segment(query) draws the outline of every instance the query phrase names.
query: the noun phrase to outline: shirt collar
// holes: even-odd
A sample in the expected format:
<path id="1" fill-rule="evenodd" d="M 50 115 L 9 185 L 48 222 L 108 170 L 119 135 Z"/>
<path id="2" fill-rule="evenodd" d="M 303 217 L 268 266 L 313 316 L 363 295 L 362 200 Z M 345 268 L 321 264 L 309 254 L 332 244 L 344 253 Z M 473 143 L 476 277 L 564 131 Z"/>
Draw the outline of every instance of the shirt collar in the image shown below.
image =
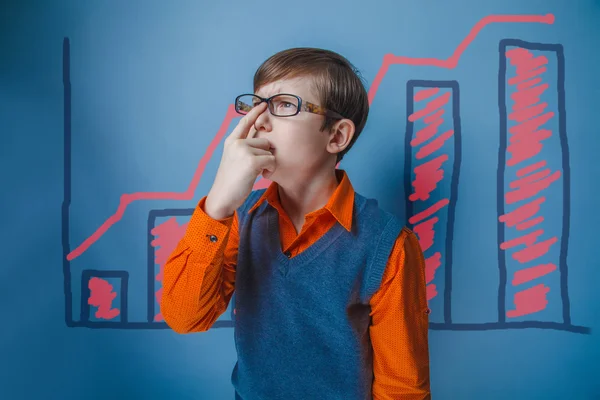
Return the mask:
<path id="1" fill-rule="evenodd" d="M 323 209 L 331 213 L 336 219 L 347 231 L 351 231 L 355 191 L 345 171 L 346 170 L 336 169 L 336 176 L 340 181 L 336 189 Z M 276 182 L 272 182 L 264 193 L 250 209 L 248 213 L 252 212 L 266 200 L 267 202 L 278 210 L 283 210 L 279 200 L 278 185 Z"/>

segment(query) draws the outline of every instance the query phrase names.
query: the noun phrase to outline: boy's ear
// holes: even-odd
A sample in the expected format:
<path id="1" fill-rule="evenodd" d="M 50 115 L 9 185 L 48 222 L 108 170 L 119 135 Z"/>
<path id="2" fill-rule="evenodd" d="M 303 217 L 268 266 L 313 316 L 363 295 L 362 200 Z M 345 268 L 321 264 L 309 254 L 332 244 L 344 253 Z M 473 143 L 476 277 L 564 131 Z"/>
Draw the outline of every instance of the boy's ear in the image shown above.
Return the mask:
<path id="1" fill-rule="evenodd" d="M 355 126 L 351 119 L 343 119 L 336 122 L 332 127 L 330 131 L 330 139 L 328 145 L 328 149 L 333 153 L 338 153 L 343 151 L 350 143 L 354 135 L 355 131 Z"/>

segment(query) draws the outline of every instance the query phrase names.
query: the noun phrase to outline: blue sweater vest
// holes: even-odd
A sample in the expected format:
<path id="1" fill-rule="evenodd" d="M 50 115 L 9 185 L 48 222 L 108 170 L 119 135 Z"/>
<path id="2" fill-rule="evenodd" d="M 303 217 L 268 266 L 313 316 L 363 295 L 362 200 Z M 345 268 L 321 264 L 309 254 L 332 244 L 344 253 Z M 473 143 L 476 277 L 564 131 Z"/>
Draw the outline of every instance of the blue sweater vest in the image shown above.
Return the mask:
<path id="1" fill-rule="evenodd" d="M 376 200 L 366 198 L 355 192 L 352 229 L 350 233 L 338 222 L 315 243 L 295 257 L 289 258 L 283 253 L 280 245 L 278 211 L 265 201 L 251 214 L 247 213 L 266 189 L 251 192 L 244 204 L 238 209 L 240 238 L 235 287 L 235 316 L 234 337 L 238 358 L 231 376 L 236 399 L 249 400 L 270 400 L 274 399 L 297 400 L 359 400 L 372 399 L 373 366 L 369 327 L 371 319 L 369 301 L 380 285 L 391 250 L 403 226 L 397 217 L 379 208 Z"/>

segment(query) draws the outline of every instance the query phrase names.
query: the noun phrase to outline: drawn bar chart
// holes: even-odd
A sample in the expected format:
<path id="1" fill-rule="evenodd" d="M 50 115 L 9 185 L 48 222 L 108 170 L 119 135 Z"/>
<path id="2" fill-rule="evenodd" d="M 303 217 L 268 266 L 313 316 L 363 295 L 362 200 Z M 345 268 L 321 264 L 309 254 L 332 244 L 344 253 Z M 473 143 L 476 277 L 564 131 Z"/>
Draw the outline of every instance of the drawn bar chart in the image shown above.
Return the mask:
<path id="1" fill-rule="evenodd" d="M 498 157 L 497 182 L 490 181 L 491 190 L 498 189 L 497 213 L 489 216 L 497 222 L 497 238 L 498 265 L 481 265 L 498 274 L 497 313 L 495 309 L 496 293 L 491 293 L 491 315 L 482 321 L 464 320 L 453 322 L 453 304 L 455 321 L 463 311 L 456 296 L 453 302 L 453 277 L 461 266 L 453 265 L 453 235 L 461 159 L 462 143 L 459 83 L 453 72 L 465 51 L 487 25 L 513 23 L 554 24 L 554 15 L 490 15 L 480 19 L 447 58 L 421 58 L 387 53 L 368 91 L 369 104 L 373 103 L 379 88 L 391 66 L 431 67 L 447 70 L 449 80 L 412 80 L 407 83 L 407 122 L 405 136 L 405 192 L 407 196 L 407 223 L 418 236 L 426 257 L 427 299 L 432 310 L 430 329 L 472 330 L 538 328 L 590 333 L 589 328 L 571 325 L 566 259 L 569 233 L 570 181 L 564 98 L 564 57 L 561 45 L 530 43 L 513 39 L 501 41 L 498 95 L 500 118 L 499 153 L 489 156 Z M 179 192 L 152 191 L 121 194 L 114 213 L 102 221 L 72 249 L 70 233 L 70 208 L 72 195 L 71 168 L 71 95 L 69 38 L 65 38 L 63 45 L 64 124 L 64 197 L 62 208 L 62 240 L 65 307 L 65 323 L 70 327 L 137 329 L 166 329 L 159 307 L 162 290 L 162 271 L 167 255 L 181 238 L 192 211 L 188 208 L 149 210 L 145 234 L 147 238 L 147 265 L 98 270 L 89 259 L 83 258 L 76 267 L 72 264 L 122 219 L 130 204 L 146 200 L 192 201 L 207 164 L 238 115 L 232 104 L 228 106 L 222 121 L 200 160 L 187 188 Z M 233 327 L 234 311 L 215 322 L 214 327 Z M 262 179 L 255 183 L 254 190 L 266 187 L 267 181 Z M 461 281 L 455 280 L 455 292 Z"/>

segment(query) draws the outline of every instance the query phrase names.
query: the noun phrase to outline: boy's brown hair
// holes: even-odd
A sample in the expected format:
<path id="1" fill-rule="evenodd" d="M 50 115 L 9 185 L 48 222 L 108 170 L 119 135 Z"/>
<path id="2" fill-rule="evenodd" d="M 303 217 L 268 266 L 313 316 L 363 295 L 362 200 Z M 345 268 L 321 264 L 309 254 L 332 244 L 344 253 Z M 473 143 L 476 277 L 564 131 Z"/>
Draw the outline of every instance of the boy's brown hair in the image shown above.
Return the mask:
<path id="1" fill-rule="evenodd" d="M 342 115 L 346 118 L 352 120 L 355 126 L 355 132 L 348 146 L 341 152 L 337 154 L 336 164 L 340 162 L 356 141 L 365 126 L 368 117 L 369 109 L 368 97 L 363 80 L 359 72 L 346 58 L 332 51 L 318 48 L 292 48 L 277 53 L 267 59 L 257 70 L 254 76 L 253 86 L 255 92 L 262 86 L 281 79 L 289 79 L 299 77 L 307 77 L 312 78 L 314 87 L 319 97 L 319 105 Z M 330 129 L 337 120 L 326 116 L 320 131 Z"/>

